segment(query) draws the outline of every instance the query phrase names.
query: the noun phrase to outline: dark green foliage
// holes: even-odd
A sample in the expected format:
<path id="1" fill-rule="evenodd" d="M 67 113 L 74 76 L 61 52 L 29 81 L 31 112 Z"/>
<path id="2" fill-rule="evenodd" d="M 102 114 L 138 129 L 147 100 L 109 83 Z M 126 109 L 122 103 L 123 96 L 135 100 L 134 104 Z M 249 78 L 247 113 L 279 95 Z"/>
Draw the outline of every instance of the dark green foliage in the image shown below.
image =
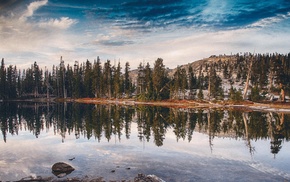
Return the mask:
<path id="1" fill-rule="evenodd" d="M 167 74 L 167 72 L 163 63 L 163 59 L 159 58 L 155 61 L 152 78 L 153 82 L 154 98 L 152 99 L 157 100 L 159 100 L 168 99 L 170 94 L 168 88 L 166 88 L 169 81 Z"/>
<path id="2" fill-rule="evenodd" d="M 17 98 L 17 92 L 16 88 L 17 84 L 17 71 L 16 66 L 14 69 L 12 65 L 10 65 L 7 70 L 7 78 L 6 89 L 8 98 L 13 99 Z"/>
<path id="3" fill-rule="evenodd" d="M 209 90 L 210 96 L 208 97 L 220 100 L 223 99 L 224 95 L 224 93 L 222 87 L 222 80 L 216 73 L 215 69 L 212 67 L 210 67 L 209 72 Z"/>
<path id="4" fill-rule="evenodd" d="M 121 74 L 121 68 L 120 63 L 119 61 L 117 68 L 114 67 L 113 73 L 114 71 L 113 80 L 113 85 L 114 97 L 116 98 L 120 98 L 120 97 L 122 94 L 122 90 L 123 80 L 121 76 L 122 72 Z"/>
<path id="5" fill-rule="evenodd" d="M 251 92 L 249 96 L 249 100 L 254 101 L 252 102 L 257 102 L 262 100 L 263 98 L 260 94 L 260 89 L 256 86 L 254 87 L 252 87 Z"/>
<path id="6" fill-rule="evenodd" d="M 200 88 L 197 95 L 198 99 L 200 100 L 204 99 L 203 91 L 201 87 Z"/>
<path id="7" fill-rule="evenodd" d="M 197 79 L 193 71 L 192 65 L 191 67 L 189 64 L 188 77 L 188 84 L 189 94 L 189 98 L 187 99 L 194 99 L 194 98 L 196 94 L 196 89 L 198 88 L 197 85 Z"/>
<path id="8" fill-rule="evenodd" d="M 127 98 L 131 97 L 130 96 L 130 92 L 132 85 L 129 75 L 130 70 L 130 66 L 129 62 L 126 62 L 125 66 L 124 81 L 124 93 L 125 93 Z"/>
<path id="9" fill-rule="evenodd" d="M 110 60 L 106 60 L 108 61 L 104 64 L 103 78 L 104 92 L 106 97 L 111 98 L 112 96 L 112 70 Z"/>
<path id="10" fill-rule="evenodd" d="M 93 86 L 93 73 L 91 61 L 90 63 L 89 60 L 87 60 L 85 65 L 84 84 L 84 97 L 94 97 Z"/>
<path id="11" fill-rule="evenodd" d="M 103 86 L 104 88 L 102 80 L 103 80 L 102 66 L 101 65 L 100 58 L 98 57 L 96 62 L 94 63 L 93 70 L 93 76 L 92 85 L 94 93 L 94 96 L 98 98 L 100 98 L 103 94 Z"/>
<path id="12" fill-rule="evenodd" d="M 0 72 L 0 99 L 5 99 L 7 97 L 6 92 L 6 71 L 4 62 L 4 58 L 2 58 Z"/>
<path id="13" fill-rule="evenodd" d="M 236 90 L 238 89 L 234 88 L 231 86 L 229 93 L 229 100 L 237 102 L 242 101 L 243 99 L 241 90 Z"/>

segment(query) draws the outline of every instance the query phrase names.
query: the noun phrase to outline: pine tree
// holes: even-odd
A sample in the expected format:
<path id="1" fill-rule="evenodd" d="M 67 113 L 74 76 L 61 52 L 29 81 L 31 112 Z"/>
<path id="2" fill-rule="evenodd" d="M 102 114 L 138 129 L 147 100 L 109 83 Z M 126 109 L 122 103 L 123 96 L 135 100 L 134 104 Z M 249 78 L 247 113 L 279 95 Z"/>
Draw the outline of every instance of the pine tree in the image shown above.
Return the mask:
<path id="1" fill-rule="evenodd" d="M 108 61 L 104 64 L 103 79 L 104 90 L 107 95 L 108 98 L 111 98 L 112 96 L 112 70 L 110 60 L 106 60 Z"/>
<path id="2" fill-rule="evenodd" d="M 121 86 L 122 88 L 122 81 L 123 83 L 121 76 L 122 72 L 121 74 L 121 68 L 120 63 L 119 61 L 117 68 L 114 69 L 113 83 L 114 89 L 114 97 L 116 98 L 120 98 L 122 89 Z"/>
<path id="3" fill-rule="evenodd" d="M 189 99 L 193 99 L 195 95 L 195 93 L 194 89 L 198 88 L 197 87 L 197 81 L 195 76 L 193 70 L 192 66 L 189 65 L 188 77 L 188 81 L 189 95 Z"/>
<path id="4" fill-rule="evenodd" d="M 57 85 L 58 95 L 59 98 L 65 98 L 67 97 L 67 93 L 65 85 L 65 73 L 66 71 L 64 61 L 63 62 L 62 57 L 61 55 L 59 68 L 56 68 Z"/>
<path id="5" fill-rule="evenodd" d="M 103 91 L 103 81 L 102 68 L 101 64 L 100 59 L 101 58 L 97 57 L 97 61 L 94 65 L 93 72 L 93 85 L 95 96 L 95 97 L 100 98 L 102 96 L 103 92 L 102 89 Z"/>
<path id="6" fill-rule="evenodd" d="M 75 98 L 80 98 L 82 95 L 83 86 L 82 75 L 82 71 L 81 67 L 80 67 L 78 62 L 76 61 L 74 65 L 74 69 L 73 73 L 74 71 L 73 82 L 73 89 L 72 96 Z"/>
<path id="7" fill-rule="evenodd" d="M 152 68 L 151 70 L 150 65 L 151 64 L 147 63 L 144 71 L 145 73 L 144 80 L 145 78 L 144 82 L 145 80 L 145 87 L 146 99 L 148 100 L 152 100 L 153 96 L 153 85 L 152 76 L 153 72 L 152 74 Z"/>
<path id="8" fill-rule="evenodd" d="M 85 97 L 93 97 L 92 80 L 93 77 L 92 66 L 91 62 L 88 60 L 87 59 L 85 66 L 84 82 L 85 93 Z"/>
<path id="9" fill-rule="evenodd" d="M 214 67 L 212 66 L 210 66 L 209 71 L 209 77 L 208 75 L 209 81 L 208 88 L 209 94 L 208 92 L 209 96 L 209 99 L 213 98 L 218 99 L 223 99 L 223 93 L 222 84 L 222 80 L 216 73 L 216 71 Z"/>
<path id="10" fill-rule="evenodd" d="M 187 91 L 188 85 L 188 81 L 186 71 L 183 67 L 183 69 L 181 69 L 181 79 L 180 77 L 181 85 L 181 90 L 183 94 L 183 99 L 185 99 L 186 89 Z"/>
<path id="11" fill-rule="evenodd" d="M 16 81 L 17 77 L 15 71 L 16 71 L 11 64 L 7 69 L 7 84 L 6 82 L 7 97 L 10 99 L 15 99 L 17 96 L 16 85 L 17 85 Z"/>
<path id="12" fill-rule="evenodd" d="M 39 67 L 36 62 L 34 62 L 33 69 L 33 74 L 34 86 L 33 84 L 34 92 L 34 97 L 38 97 L 39 91 L 41 90 L 42 82 L 42 71 Z"/>
<path id="13" fill-rule="evenodd" d="M 167 74 L 165 67 L 163 63 L 163 59 L 159 58 L 155 61 L 153 72 L 153 81 L 154 95 L 154 99 L 157 100 L 168 99 L 169 97 L 169 90 L 170 89 L 166 88 L 168 82 L 169 82 Z"/>
<path id="14" fill-rule="evenodd" d="M 5 99 L 6 97 L 6 71 L 4 62 L 4 58 L 2 58 L 0 72 L 0 99 Z"/>
<path id="15" fill-rule="evenodd" d="M 241 90 L 239 90 L 237 91 L 235 87 L 234 89 L 232 85 L 229 92 L 229 100 L 233 101 L 238 102 L 243 100 L 242 95 L 242 94 Z"/>
<path id="16" fill-rule="evenodd" d="M 73 95 L 73 79 L 74 75 L 72 67 L 69 65 L 67 65 L 67 67 L 65 75 L 65 87 L 67 91 L 67 97 L 72 97 Z"/>
<path id="17" fill-rule="evenodd" d="M 200 87 L 198 93 L 197 97 L 198 97 L 199 100 L 203 100 L 204 97 L 202 87 Z"/>
<path id="18" fill-rule="evenodd" d="M 179 93 L 181 88 L 181 70 L 180 66 L 177 66 L 177 68 L 173 76 L 173 86 L 174 94 L 173 94 L 175 99 L 179 99 L 180 95 L 179 97 Z"/>
<path id="19" fill-rule="evenodd" d="M 145 79 L 144 66 L 141 62 L 138 67 L 137 85 L 137 94 L 140 99 L 142 100 L 146 99 L 144 98 L 145 96 Z"/>
<path id="20" fill-rule="evenodd" d="M 35 95 L 33 94 L 35 86 L 34 84 L 33 71 L 31 68 L 28 68 L 25 72 L 25 77 L 23 81 L 23 88 L 24 94 L 28 96 L 32 94 Z"/>
<path id="21" fill-rule="evenodd" d="M 129 62 L 126 62 L 125 66 L 124 81 L 124 93 L 125 93 L 127 98 L 131 97 L 130 96 L 131 88 L 130 88 L 132 84 L 129 76 L 130 69 L 130 65 Z"/>

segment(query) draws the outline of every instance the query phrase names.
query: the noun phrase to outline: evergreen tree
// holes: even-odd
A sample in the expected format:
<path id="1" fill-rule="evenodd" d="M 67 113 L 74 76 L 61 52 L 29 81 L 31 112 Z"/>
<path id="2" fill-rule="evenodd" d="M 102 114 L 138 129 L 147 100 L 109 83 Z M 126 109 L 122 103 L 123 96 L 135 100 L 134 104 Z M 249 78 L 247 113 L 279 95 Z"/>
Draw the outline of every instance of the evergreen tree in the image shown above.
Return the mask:
<path id="1" fill-rule="evenodd" d="M 0 72 L 0 99 L 5 99 L 7 97 L 6 94 L 6 71 L 4 62 L 4 58 L 2 58 Z"/>
<path id="2" fill-rule="evenodd" d="M 82 71 L 81 67 L 80 67 L 78 62 L 76 61 L 74 65 L 74 69 L 73 84 L 73 90 L 72 94 L 74 95 L 71 95 L 75 98 L 80 98 L 82 95 L 83 86 L 82 75 Z"/>
<path id="3" fill-rule="evenodd" d="M 26 96 L 28 96 L 32 94 L 34 95 L 33 92 L 35 87 L 33 86 L 35 86 L 34 83 L 33 72 L 31 68 L 28 68 L 25 72 L 25 77 L 23 81 L 23 90 Z"/>
<path id="4" fill-rule="evenodd" d="M 56 70 L 57 84 L 57 88 L 58 94 L 56 95 L 60 98 L 65 98 L 67 97 L 67 93 L 65 85 L 65 73 L 66 71 L 64 62 L 61 56 L 60 60 L 60 64 L 58 69 L 56 66 Z"/>
<path id="5" fill-rule="evenodd" d="M 6 85 L 7 97 L 10 99 L 15 99 L 17 96 L 17 92 L 16 88 L 17 82 L 16 84 L 17 76 L 16 68 L 14 69 L 12 65 L 10 65 L 7 70 L 7 81 Z"/>
<path id="6" fill-rule="evenodd" d="M 120 63 L 119 61 L 117 68 L 114 68 L 113 84 L 114 90 L 114 97 L 116 98 L 120 98 L 122 89 L 121 86 L 122 88 L 122 81 L 123 83 L 121 76 L 122 72 L 121 74 L 121 68 Z"/>
<path id="7" fill-rule="evenodd" d="M 150 65 L 148 62 L 147 64 L 144 71 L 145 73 L 144 77 L 145 81 L 144 79 L 145 83 L 143 84 L 145 84 L 145 88 L 146 98 L 148 100 L 152 100 L 153 96 L 153 88 L 152 73 L 152 68 L 151 70 Z"/>
<path id="8" fill-rule="evenodd" d="M 104 64 L 103 79 L 104 90 L 107 95 L 108 98 L 111 98 L 112 96 L 112 70 L 110 60 L 106 60 L 108 61 Z"/>
<path id="9" fill-rule="evenodd" d="M 177 66 L 177 68 L 173 76 L 173 86 L 174 94 L 173 94 L 175 99 L 179 99 L 180 96 L 179 93 L 181 89 L 181 83 L 182 85 L 181 78 L 181 70 L 180 66 Z"/>
<path id="10" fill-rule="evenodd" d="M 199 100 L 203 100 L 204 99 L 204 95 L 203 92 L 202 87 L 200 87 L 198 92 L 197 96 Z"/>
<path id="11" fill-rule="evenodd" d="M 65 87 L 67 91 L 67 97 L 72 97 L 73 95 L 73 79 L 74 75 L 72 67 L 69 65 L 67 65 L 67 67 L 65 75 Z"/>
<path id="12" fill-rule="evenodd" d="M 195 93 L 194 89 L 198 88 L 197 87 L 197 80 L 194 74 L 192 66 L 189 65 L 188 76 L 188 81 L 189 95 L 189 99 L 193 99 L 196 93 Z"/>
<path id="13" fill-rule="evenodd" d="M 186 71 L 183 67 L 181 70 L 181 79 L 180 77 L 181 85 L 181 91 L 183 94 L 183 99 L 185 99 L 186 89 L 187 91 L 188 85 L 188 81 Z"/>
<path id="14" fill-rule="evenodd" d="M 42 84 L 42 71 L 39 67 L 36 62 L 34 62 L 33 69 L 33 77 L 34 83 L 33 81 L 34 85 L 33 84 L 34 92 L 34 97 L 38 97 L 39 91 L 41 90 Z"/>
<path id="15" fill-rule="evenodd" d="M 127 98 L 131 97 L 130 96 L 131 88 L 130 88 L 132 84 L 129 76 L 130 69 L 130 65 L 129 62 L 126 62 L 125 67 L 124 82 L 124 93 L 125 93 Z"/>
<path id="16" fill-rule="evenodd" d="M 237 89 L 232 87 L 234 86 L 231 86 L 229 93 L 229 100 L 237 102 L 242 101 L 243 99 L 241 90 L 235 90 Z"/>
<path id="17" fill-rule="evenodd" d="M 137 95 L 143 99 L 141 100 L 145 99 L 142 97 L 146 97 L 144 96 L 145 90 L 145 79 L 144 66 L 141 62 L 138 67 L 137 85 Z"/>
<path id="18" fill-rule="evenodd" d="M 224 96 L 222 86 L 222 79 L 217 75 L 214 67 L 212 66 L 210 66 L 209 71 L 209 88 L 208 86 L 209 94 L 209 99 L 213 98 L 218 99 L 223 99 Z"/>
<path id="19" fill-rule="evenodd" d="M 87 59 L 85 66 L 84 82 L 85 93 L 85 97 L 93 97 L 93 93 L 92 84 L 93 82 L 92 77 L 93 79 L 92 65 L 90 61 L 88 60 Z"/>
<path id="20" fill-rule="evenodd" d="M 100 98 L 103 94 L 103 86 L 104 88 L 103 81 L 102 68 L 101 64 L 100 59 L 101 58 L 97 57 L 97 61 L 94 65 L 93 72 L 93 85 L 95 96 L 95 97 Z"/>
<path id="21" fill-rule="evenodd" d="M 169 82 L 167 74 L 165 67 L 163 63 L 163 59 L 159 58 L 155 61 L 153 72 L 153 81 L 154 95 L 154 99 L 157 100 L 168 99 L 169 97 L 169 88 L 166 88 L 168 82 Z"/>
<path id="22" fill-rule="evenodd" d="M 260 94 L 260 90 L 258 86 L 254 86 L 253 88 L 252 86 L 251 92 L 249 96 L 249 99 L 252 101 L 257 102 L 262 100 L 262 96 Z"/>

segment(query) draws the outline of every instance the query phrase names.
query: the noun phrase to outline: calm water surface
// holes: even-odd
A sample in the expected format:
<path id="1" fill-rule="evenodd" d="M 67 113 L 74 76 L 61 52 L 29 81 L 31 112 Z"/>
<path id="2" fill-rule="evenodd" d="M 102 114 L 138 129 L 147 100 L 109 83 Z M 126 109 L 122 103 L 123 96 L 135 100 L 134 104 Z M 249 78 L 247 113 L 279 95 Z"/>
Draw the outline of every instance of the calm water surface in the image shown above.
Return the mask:
<path id="1" fill-rule="evenodd" d="M 133 180 L 138 173 L 153 174 L 167 181 L 290 181 L 290 146 L 289 142 L 290 126 L 290 115 L 286 113 L 246 112 L 231 110 L 225 111 L 210 109 L 203 110 L 189 109 L 180 109 L 156 107 L 143 107 L 104 105 L 56 104 L 0 103 L 0 124 L 2 134 L 0 138 L 0 180 L 5 181 L 16 181 L 28 176 L 56 177 L 51 173 L 51 166 L 57 162 L 65 162 L 72 165 L 76 170 L 69 174 L 66 178 L 87 176 L 93 178 L 102 176 L 106 180 Z"/>

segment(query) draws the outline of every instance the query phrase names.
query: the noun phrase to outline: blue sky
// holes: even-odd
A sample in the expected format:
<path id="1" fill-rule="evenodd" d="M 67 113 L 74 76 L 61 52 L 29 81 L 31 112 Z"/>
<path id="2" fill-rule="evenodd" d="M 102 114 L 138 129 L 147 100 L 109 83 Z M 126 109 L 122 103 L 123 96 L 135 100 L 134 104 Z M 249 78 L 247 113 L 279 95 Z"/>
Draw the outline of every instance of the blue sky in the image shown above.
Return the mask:
<path id="1" fill-rule="evenodd" d="M 149 62 L 152 67 L 155 60 L 160 57 L 164 59 L 164 64 L 171 68 L 216 54 L 235 54 L 241 52 L 272 53 L 276 52 L 285 54 L 290 52 L 290 1 L 286 0 L 261 1 L 245 0 L 198 0 L 129 0 L 125 1 L 119 0 L 112 0 L 108 1 L 102 0 L 89 1 L 65 0 L 0 0 L 0 57 L 4 57 L 6 65 L 16 65 L 21 68 L 28 68 L 35 60 L 42 67 L 46 66 L 50 68 L 53 64 L 58 65 L 61 55 L 67 64 L 71 64 L 75 61 L 83 62 L 87 59 L 93 61 L 98 56 L 104 61 L 109 59 L 113 62 L 121 61 L 124 67 L 125 62 L 129 61 L 132 69 L 136 68 L 140 62 Z"/>

